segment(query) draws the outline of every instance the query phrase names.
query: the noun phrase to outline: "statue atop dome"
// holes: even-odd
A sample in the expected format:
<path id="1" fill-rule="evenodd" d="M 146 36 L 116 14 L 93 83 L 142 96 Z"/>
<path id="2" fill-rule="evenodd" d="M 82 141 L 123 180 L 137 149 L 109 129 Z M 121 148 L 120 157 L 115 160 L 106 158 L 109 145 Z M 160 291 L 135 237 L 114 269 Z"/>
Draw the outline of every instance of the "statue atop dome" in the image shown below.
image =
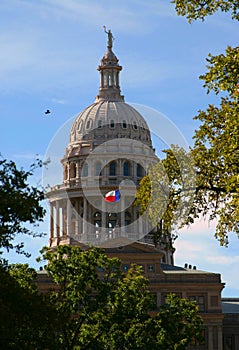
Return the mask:
<path id="1" fill-rule="evenodd" d="M 108 31 L 106 30 L 106 26 L 102 26 L 104 27 L 104 31 L 108 36 L 108 42 L 107 47 L 110 49 L 112 49 L 113 46 L 113 42 L 114 38 L 112 33 L 110 29 Z"/>

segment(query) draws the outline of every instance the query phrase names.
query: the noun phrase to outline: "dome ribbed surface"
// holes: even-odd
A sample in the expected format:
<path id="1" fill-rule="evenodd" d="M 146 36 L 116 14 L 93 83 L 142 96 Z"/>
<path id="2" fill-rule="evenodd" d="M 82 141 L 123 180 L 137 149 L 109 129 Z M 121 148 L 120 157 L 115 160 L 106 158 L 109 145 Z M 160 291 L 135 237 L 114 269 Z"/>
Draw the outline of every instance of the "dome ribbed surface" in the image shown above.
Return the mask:
<path id="1" fill-rule="evenodd" d="M 79 142 L 86 139 L 96 140 L 100 138 L 108 139 L 125 137 L 134 139 L 145 143 L 151 147 L 152 143 L 149 129 L 147 123 L 139 112 L 127 103 L 115 101 L 100 101 L 94 103 L 81 112 L 76 118 L 73 124 L 71 131 L 70 143 Z"/>

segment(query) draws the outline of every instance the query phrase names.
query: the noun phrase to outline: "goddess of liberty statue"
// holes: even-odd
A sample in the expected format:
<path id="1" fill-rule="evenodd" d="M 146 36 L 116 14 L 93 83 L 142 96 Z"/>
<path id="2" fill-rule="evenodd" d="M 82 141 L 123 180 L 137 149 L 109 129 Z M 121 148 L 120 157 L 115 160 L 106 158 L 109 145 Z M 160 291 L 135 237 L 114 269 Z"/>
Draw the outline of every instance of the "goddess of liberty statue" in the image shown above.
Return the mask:
<path id="1" fill-rule="evenodd" d="M 106 30 L 106 26 L 103 26 L 104 28 L 105 33 L 108 35 L 108 44 L 107 46 L 110 50 L 113 46 L 113 42 L 114 38 L 112 33 L 110 29 L 108 31 Z"/>

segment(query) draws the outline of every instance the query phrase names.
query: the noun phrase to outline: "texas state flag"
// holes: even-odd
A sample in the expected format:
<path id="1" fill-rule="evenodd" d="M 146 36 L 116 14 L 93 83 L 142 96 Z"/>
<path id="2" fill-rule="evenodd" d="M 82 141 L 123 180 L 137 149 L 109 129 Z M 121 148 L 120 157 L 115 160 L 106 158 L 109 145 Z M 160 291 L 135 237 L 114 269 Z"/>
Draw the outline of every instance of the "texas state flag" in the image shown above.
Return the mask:
<path id="1" fill-rule="evenodd" d="M 120 196 L 120 191 L 118 190 L 113 190 L 115 191 L 111 191 L 105 194 L 104 198 L 106 202 L 118 202 L 120 200 L 121 194 Z"/>

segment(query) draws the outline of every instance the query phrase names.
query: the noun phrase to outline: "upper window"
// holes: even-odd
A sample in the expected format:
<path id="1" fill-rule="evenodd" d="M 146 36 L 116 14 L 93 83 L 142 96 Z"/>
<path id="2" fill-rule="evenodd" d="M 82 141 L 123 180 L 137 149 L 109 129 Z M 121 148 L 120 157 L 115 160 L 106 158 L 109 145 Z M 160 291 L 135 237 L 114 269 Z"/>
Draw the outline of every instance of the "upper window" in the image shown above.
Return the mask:
<path id="1" fill-rule="evenodd" d="M 95 175 L 97 176 L 101 176 L 101 167 L 102 169 L 101 162 L 99 161 L 97 161 L 95 165 Z"/>
<path id="2" fill-rule="evenodd" d="M 70 166 L 70 178 L 76 178 L 76 172 L 77 168 L 75 163 L 71 163 Z"/>
<path id="3" fill-rule="evenodd" d="M 130 166 L 129 162 L 125 161 L 127 162 L 124 162 L 124 167 L 123 172 L 124 176 L 129 176 L 130 174 Z"/>
<path id="4" fill-rule="evenodd" d="M 98 126 L 97 126 L 100 130 L 102 127 L 102 120 L 98 120 Z"/>
<path id="5" fill-rule="evenodd" d="M 123 266 L 122 264 L 122 270 L 125 272 L 127 272 L 129 268 L 129 265 L 128 264 L 124 264 Z"/>
<path id="6" fill-rule="evenodd" d="M 117 162 L 113 161 L 109 163 L 109 176 L 116 176 L 116 163 Z"/>
<path id="7" fill-rule="evenodd" d="M 196 300 L 195 301 L 197 302 L 198 306 L 199 313 L 200 312 L 204 312 L 205 310 L 205 297 L 203 296 L 189 296 L 189 300 L 192 301 Z"/>
<path id="8" fill-rule="evenodd" d="M 125 119 L 124 121 L 123 119 L 122 124 L 123 129 L 126 129 L 127 128 L 127 124 Z"/>
<path id="9" fill-rule="evenodd" d="M 133 123 L 133 127 L 136 131 L 138 127 L 136 122 L 134 120 Z"/>
<path id="10" fill-rule="evenodd" d="M 148 264 L 147 267 L 148 272 L 154 272 L 155 268 L 154 264 Z"/>
<path id="11" fill-rule="evenodd" d="M 110 128 L 114 128 L 115 127 L 115 123 L 113 119 L 111 119 L 110 122 Z"/>
<path id="12" fill-rule="evenodd" d="M 89 163 L 85 162 L 82 169 L 82 176 L 86 177 L 87 175 L 88 177 L 88 164 Z"/>
<path id="13" fill-rule="evenodd" d="M 86 129 L 89 129 L 91 126 L 91 119 L 89 119 L 86 124 Z"/>
<path id="14" fill-rule="evenodd" d="M 144 169 L 138 162 L 137 164 L 137 177 L 142 177 L 144 174 Z"/>

